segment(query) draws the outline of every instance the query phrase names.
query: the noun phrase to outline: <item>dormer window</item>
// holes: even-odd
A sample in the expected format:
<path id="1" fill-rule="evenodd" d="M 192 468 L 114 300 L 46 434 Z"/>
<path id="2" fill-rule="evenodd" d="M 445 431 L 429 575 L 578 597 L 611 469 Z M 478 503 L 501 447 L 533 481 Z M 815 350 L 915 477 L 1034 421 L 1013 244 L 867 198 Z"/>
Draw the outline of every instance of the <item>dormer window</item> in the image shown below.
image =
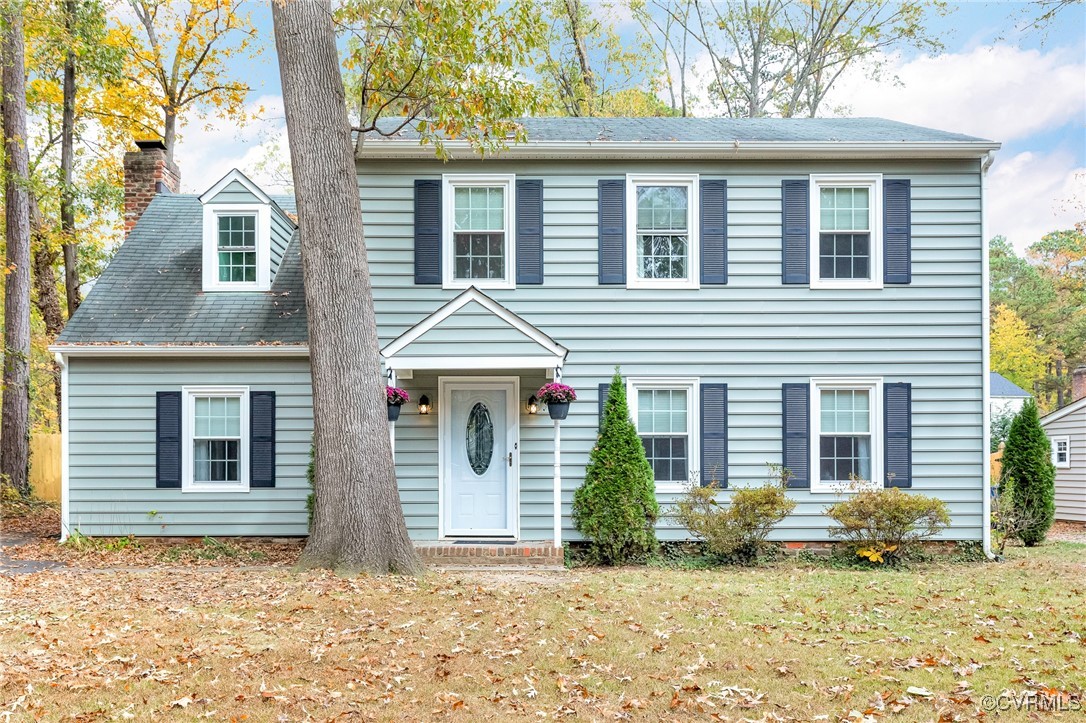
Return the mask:
<path id="1" fill-rule="evenodd" d="M 296 227 L 294 223 L 272 199 L 239 171 L 233 170 L 200 197 L 203 208 L 203 291 L 208 292 L 245 291 L 267 291 L 271 289 L 273 279 Z"/>
<path id="2" fill-rule="evenodd" d="M 257 219 L 256 214 L 218 214 L 218 280 L 222 283 L 245 282 L 256 283 L 257 269 Z"/>

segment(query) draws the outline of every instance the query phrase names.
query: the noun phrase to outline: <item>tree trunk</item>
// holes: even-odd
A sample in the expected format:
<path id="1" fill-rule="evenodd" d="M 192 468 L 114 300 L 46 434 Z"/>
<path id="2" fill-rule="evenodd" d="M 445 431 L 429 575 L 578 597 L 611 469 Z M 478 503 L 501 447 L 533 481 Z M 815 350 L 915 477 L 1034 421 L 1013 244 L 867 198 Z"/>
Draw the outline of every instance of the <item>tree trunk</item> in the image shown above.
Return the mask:
<path id="1" fill-rule="evenodd" d="M 569 22 L 570 34 L 579 66 L 583 88 L 586 98 L 574 98 L 580 108 L 578 115 L 593 116 L 597 114 L 596 106 L 598 91 L 595 77 L 591 65 L 587 48 L 587 42 L 583 25 L 584 16 L 580 0 L 565 0 L 565 6 Z"/>
<path id="2" fill-rule="evenodd" d="M 11 3 L 4 3 L 1 21 L 4 29 L 0 50 L 3 134 L 5 154 L 5 182 L 6 261 L 10 270 L 5 279 L 3 399 L 0 415 L 0 475 L 6 475 L 15 488 L 25 495 L 29 493 L 28 467 L 29 463 L 29 367 L 30 345 L 30 244 L 28 194 L 27 187 L 29 159 L 26 144 L 26 108 L 23 23 L 22 10 Z"/>
<path id="3" fill-rule="evenodd" d="M 380 372 L 378 342 L 352 144 L 329 0 L 289 0 L 271 3 L 298 208 L 313 389 L 315 463 L 315 513 L 311 533 L 300 561 L 301 566 L 377 572 L 417 573 L 422 566 L 408 536 L 398 492 L 387 421 L 385 382 Z"/>
<path id="4" fill-rule="evenodd" d="M 167 163 L 171 165 L 174 163 L 174 155 L 176 140 L 176 133 L 177 115 L 176 111 L 168 107 L 164 111 L 164 125 L 163 142 L 165 146 Z"/>
<path id="5" fill-rule="evenodd" d="M 81 302 L 78 266 L 78 242 L 76 237 L 73 181 L 76 78 L 75 53 L 70 47 L 66 52 L 63 73 L 63 104 L 61 138 L 61 180 L 60 219 L 63 238 L 63 249 L 67 311 L 69 318 L 73 315 Z M 76 18 L 76 0 L 64 0 L 65 25 L 69 38 L 73 37 Z"/>
<path id="6" fill-rule="evenodd" d="M 56 268 L 57 252 L 50 244 L 47 232 L 35 196 L 30 194 L 29 199 L 32 259 L 32 278 L 35 289 L 35 302 L 43 321 L 48 342 L 53 343 L 63 328 L 64 320 L 57 288 Z M 61 368 L 54 360 L 51 369 L 58 431 L 60 428 L 61 394 Z"/>

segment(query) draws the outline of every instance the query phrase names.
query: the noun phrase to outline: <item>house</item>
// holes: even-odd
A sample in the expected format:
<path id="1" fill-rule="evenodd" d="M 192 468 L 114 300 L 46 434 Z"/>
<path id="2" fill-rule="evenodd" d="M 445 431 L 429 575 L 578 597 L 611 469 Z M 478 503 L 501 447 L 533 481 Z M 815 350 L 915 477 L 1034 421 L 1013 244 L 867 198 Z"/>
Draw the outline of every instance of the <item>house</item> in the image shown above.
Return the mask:
<path id="1" fill-rule="evenodd" d="M 1079 366 L 1072 372 L 1072 402 L 1042 418 L 1041 424 L 1049 438 L 1052 450 L 1052 462 L 1056 468 L 1055 491 L 1055 519 L 1086 523 L 1086 366 Z"/>
<path id="2" fill-rule="evenodd" d="M 990 393 L 989 412 L 992 419 L 1006 414 L 1016 415 L 1031 396 L 1030 394 L 997 372 L 990 372 Z"/>
<path id="3" fill-rule="evenodd" d="M 570 507 L 596 437 L 602 400 L 616 364 L 627 380 L 631 411 L 654 471 L 659 500 L 666 508 L 689 483 L 716 481 L 727 490 L 767 479 L 767 462 L 788 466 L 797 510 L 774 531 L 775 539 L 798 543 L 828 540 L 826 506 L 839 499 L 851 476 L 945 499 L 952 517 L 947 539 L 987 539 L 986 246 L 982 223 L 984 177 L 994 142 L 877 119 L 705 119 L 537 118 L 522 120 L 529 140 L 482 161 L 459 141 L 445 145 L 452 160 L 441 162 L 407 130 L 390 138 L 366 138 L 358 159 L 358 176 L 384 371 L 413 397 L 391 428 L 402 504 L 410 534 L 418 541 L 493 539 L 555 542 L 576 538 Z M 92 535 L 305 535 L 305 474 L 312 424 L 305 307 L 292 199 L 269 195 L 236 170 L 199 196 L 176 194 L 178 173 L 152 143 L 126 156 L 126 240 L 53 349 L 64 369 L 64 528 Z M 557 425 L 527 404 L 538 387 L 559 378 L 580 393 L 566 420 Z M 661 538 L 688 536 L 665 517 Z"/>

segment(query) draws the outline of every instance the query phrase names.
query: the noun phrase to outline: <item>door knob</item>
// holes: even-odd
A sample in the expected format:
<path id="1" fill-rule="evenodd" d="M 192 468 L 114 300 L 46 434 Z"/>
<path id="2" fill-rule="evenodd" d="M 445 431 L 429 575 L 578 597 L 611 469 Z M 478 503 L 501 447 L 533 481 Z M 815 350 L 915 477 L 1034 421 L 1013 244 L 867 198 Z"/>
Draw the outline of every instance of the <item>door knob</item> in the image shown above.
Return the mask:
<path id="1" fill-rule="evenodd" d="M 508 463 L 509 467 L 512 467 L 513 463 L 513 454 L 511 451 L 508 455 Z"/>

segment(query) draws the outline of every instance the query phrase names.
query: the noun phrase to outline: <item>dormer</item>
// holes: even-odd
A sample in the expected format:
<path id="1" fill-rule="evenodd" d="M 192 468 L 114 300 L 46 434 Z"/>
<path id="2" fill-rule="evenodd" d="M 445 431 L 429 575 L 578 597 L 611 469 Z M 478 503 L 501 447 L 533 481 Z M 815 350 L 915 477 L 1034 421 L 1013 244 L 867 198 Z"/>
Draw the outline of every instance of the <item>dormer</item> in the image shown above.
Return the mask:
<path id="1" fill-rule="evenodd" d="M 255 291 L 270 291 L 284 253 L 296 228 L 294 221 L 262 190 L 239 170 L 234 169 L 199 197 L 203 210 L 203 263 L 202 284 L 204 292 Z"/>

